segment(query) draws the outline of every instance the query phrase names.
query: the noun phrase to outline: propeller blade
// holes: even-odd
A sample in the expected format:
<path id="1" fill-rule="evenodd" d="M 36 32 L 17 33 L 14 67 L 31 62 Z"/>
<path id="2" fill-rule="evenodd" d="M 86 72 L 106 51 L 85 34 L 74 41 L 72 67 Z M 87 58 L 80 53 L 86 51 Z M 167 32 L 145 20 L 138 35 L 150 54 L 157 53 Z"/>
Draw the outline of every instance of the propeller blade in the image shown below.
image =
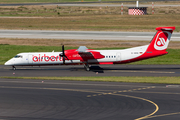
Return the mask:
<path id="1" fill-rule="evenodd" d="M 58 55 L 62 57 L 63 57 L 63 64 L 65 64 L 65 59 L 68 59 L 66 55 L 65 54 L 64 49 L 64 45 L 62 45 L 62 53 Z"/>
<path id="2" fill-rule="evenodd" d="M 65 64 L 65 56 L 63 56 L 63 64 Z"/>
<path id="3" fill-rule="evenodd" d="M 65 64 L 65 58 L 66 56 L 64 50 L 64 45 L 62 45 L 62 53 L 60 55 L 63 59 L 63 64 Z"/>
<path id="4" fill-rule="evenodd" d="M 64 49 L 64 45 L 62 45 L 62 52 L 63 54 L 61 55 L 65 56 Z"/>

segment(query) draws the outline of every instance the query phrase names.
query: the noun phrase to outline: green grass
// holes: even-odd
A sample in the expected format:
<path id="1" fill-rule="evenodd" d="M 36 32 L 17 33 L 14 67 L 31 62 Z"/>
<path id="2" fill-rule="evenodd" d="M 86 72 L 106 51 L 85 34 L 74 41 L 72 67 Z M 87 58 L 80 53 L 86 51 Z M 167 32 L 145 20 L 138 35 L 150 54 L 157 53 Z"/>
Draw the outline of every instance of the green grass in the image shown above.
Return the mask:
<path id="1" fill-rule="evenodd" d="M 6 45 L 0 44 L 0 64 L 4 64 L 7 60 L 13 57 L 17 54 L 23 52 L 50 52 L 54 50 L 55 52 L 60 51 L 61 51 L 61 47 L 57 46 L 31 46 L 15 45 Z M 145 60 L 132 63 L 130 64 L 180 64 L 180 49 L 168 49 L 169 54 L 162 56 Z M 77 47 L 70 47 L 66 46 L 65 49 L 77 49 Z M 123 48 L 98 48 L 101 49 L 125 49 Z M 94 48 L 90 48 L 88 49 L 92 49 Z"/>
<path id="2" fill-rule="evenodd" d="M 0 78 L 13 79 L 30 79 L 47 80 L 69 80 L 74 81 L 72 80 L 77 81 L 92 81 L 109 82 L 123 82 L 140 83 L 148 83 L 165 84 L 180 84 L 180 77 L 114 77 L 116 76 L 109 77 L 105 76 L 107 77 L 0 77 Z"/>

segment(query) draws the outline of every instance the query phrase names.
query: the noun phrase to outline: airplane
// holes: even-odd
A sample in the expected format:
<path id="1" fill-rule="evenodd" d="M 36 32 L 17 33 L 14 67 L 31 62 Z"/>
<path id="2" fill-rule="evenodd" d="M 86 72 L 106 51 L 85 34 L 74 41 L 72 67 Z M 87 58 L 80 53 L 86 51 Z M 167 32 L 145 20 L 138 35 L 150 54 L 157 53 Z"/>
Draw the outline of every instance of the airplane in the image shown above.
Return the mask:
<path id="1" fill-rule="evenodd" d="M 156 29 L 157 31 L 150 43 L 147 45 L 136 47 L 118 50 L 97 50 L 89 49 L 85 46 L 80 46 L 78 49 L 64 50 L 64 44 L 62 47 L 62 52 L 53 52 L 55 51 L 49 52 L 38 52 L 20 53 L 11 59 L 7 61 L 4 65 L 12 66 L 13 69 L 16 70 L 16 66 L 33 66 L 54 65 L 81 65 L 83 64 L 85 69 L 88 71 L 90 70 L 90 66 L 88 65 L 97 64 L 101 64 L 99 65 L 108 64 L 123 64 L 138 61 L 155 57 L 164 55 L 168 53 L 166 50 L 168 46 L 171 36 L 175 27 L 173 26 L 171 27 L 157 27 Z"/>

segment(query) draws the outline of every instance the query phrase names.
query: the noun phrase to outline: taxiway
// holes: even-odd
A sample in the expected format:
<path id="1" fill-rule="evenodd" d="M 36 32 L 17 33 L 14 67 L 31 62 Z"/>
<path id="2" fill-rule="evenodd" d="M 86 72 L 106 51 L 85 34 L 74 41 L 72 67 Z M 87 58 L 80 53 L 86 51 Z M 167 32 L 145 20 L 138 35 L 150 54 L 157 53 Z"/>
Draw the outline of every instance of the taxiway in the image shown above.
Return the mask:
<path id="1" fill-rule="evenodd" d="M 143 120 L 141 119 L 159 120 L 160 119 L 167 120 L 171 119 L 176 120 L 180 118 L 179 106 L 180 106 L 180 85 L 150 84 L 121 83 L 107 82 L 67 81 L 47 80 L 43 81 L 39 80 L 32 80 L 10 79 L 2 79 L 1 77 L 0 82 L 0 119 L 13 120 L 50 120 L 97 120 L 111 120 L 109 119 L 117 120 L 121 119 L 128 120 Z"/>

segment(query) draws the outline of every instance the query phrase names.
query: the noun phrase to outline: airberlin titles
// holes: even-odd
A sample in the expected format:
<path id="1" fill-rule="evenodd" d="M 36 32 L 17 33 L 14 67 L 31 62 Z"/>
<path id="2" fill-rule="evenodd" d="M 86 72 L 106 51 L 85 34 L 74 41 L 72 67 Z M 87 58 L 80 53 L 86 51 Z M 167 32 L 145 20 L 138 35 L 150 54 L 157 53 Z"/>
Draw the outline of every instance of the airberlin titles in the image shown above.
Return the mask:
<path id="1" fill-rule="evenodd" d="M 34 56 L 33 54 L 32 60 L 35 62 L 39 62 L 46 61 L 44 62 L 53 61 L 51 62 L 56 61 L 63 61 L 63 58 L 60 56 L 49 56 L 45 54 L 42 56 L 39 54 L 39 56 Z"/>

